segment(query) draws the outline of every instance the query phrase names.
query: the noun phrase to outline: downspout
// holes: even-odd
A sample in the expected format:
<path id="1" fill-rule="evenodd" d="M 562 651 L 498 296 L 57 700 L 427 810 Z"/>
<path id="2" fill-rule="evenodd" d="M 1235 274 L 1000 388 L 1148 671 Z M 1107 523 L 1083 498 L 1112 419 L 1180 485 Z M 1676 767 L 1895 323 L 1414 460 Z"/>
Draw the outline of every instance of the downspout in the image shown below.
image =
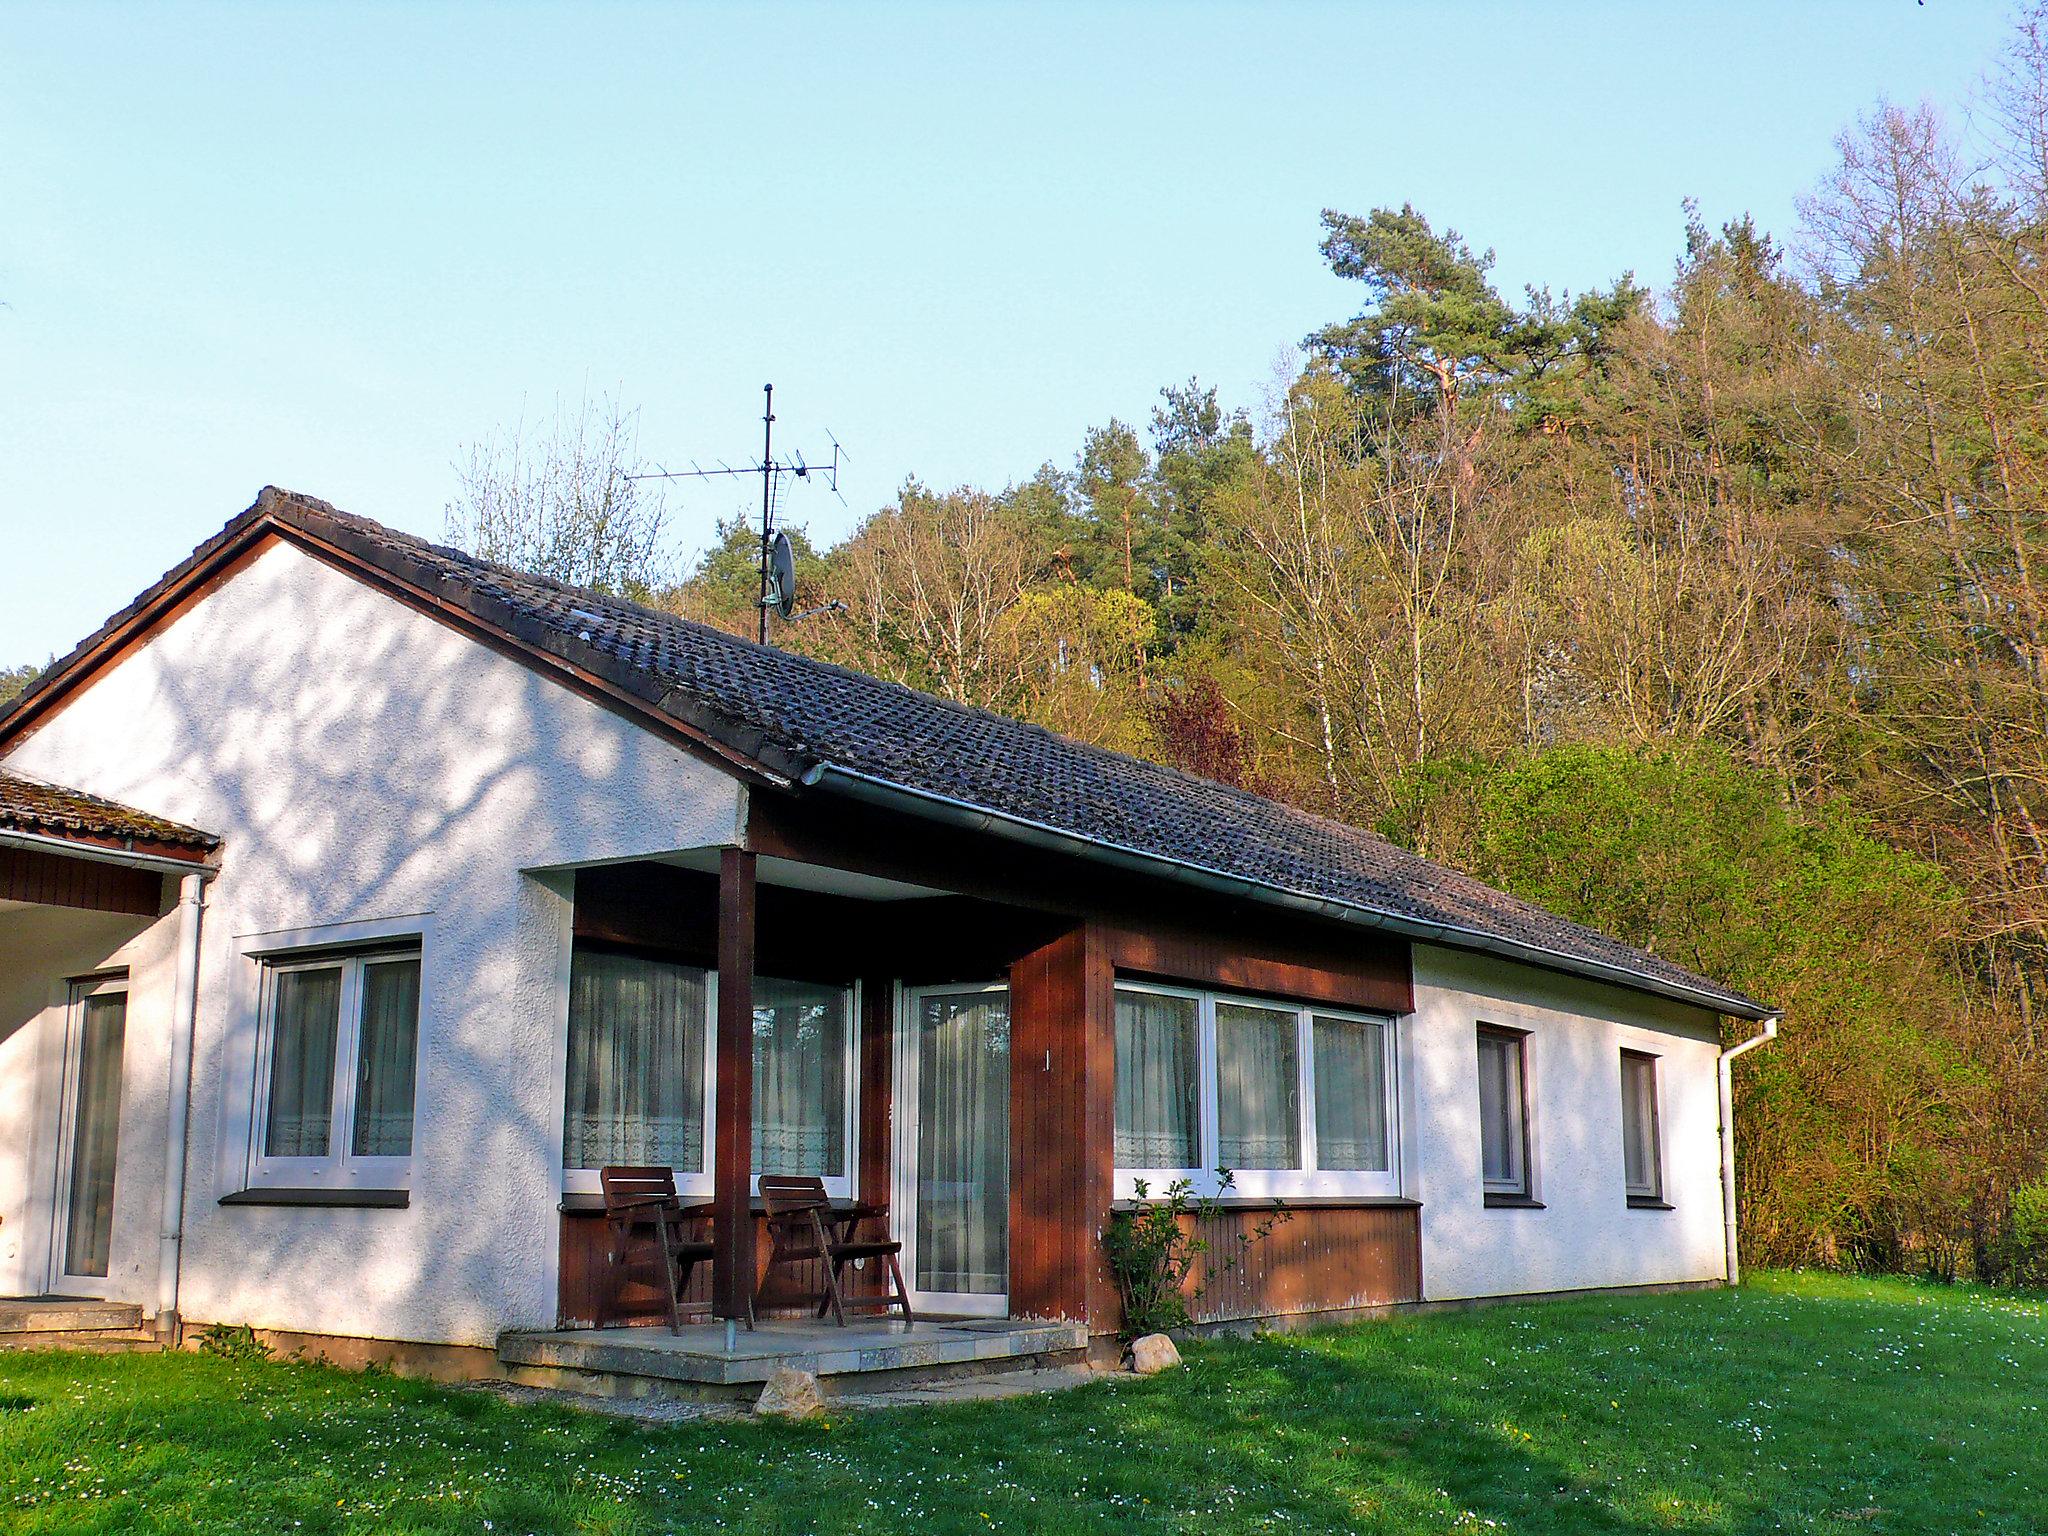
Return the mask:
<path id="1" fill-rule="evenodd" d="M 1740 1281 L 1738 1242 L 1732 1078 L 1732 1062 L 1739 1056 L 1776 1038 L 1781 1020 L 1775 1015 L 1763 1020 L 1758 1034 L 1720 1052 L 1718 1058 L 1718 1098 L 1726 1273 L 1727 1283 L 1733 1286 Z"/>
<path id="2" fill-rule="evenodd" d="M 184 874 L 180 886 L 175 987 L 169 1037 L 169 1089 L 166 1132 L 167 1148 L 161 1217 L 156 1332 L 159 1343 L 172 1349 L 180 1343 L 179 1294 L 193 1047 L 196 1021 L 201 929 L 207 873 Z"/>

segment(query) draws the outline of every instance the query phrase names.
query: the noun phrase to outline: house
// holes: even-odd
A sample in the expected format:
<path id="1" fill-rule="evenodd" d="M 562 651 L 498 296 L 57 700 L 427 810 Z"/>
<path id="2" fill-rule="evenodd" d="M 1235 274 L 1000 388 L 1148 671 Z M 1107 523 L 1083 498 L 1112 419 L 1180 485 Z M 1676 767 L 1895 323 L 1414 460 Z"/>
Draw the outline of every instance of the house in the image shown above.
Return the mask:
<path id="1" fill-rule="evenodd" d="M 1236 1173 L 1221 1237 L 1285 1200 L 1294 1216 L 1200 1299 L 1203 1321 L 1333 1319 L 1442 1300 L 1722 1282 L 1736 1271 L 1723 1021 L 1770 1021 L 1762 1003 L 1350 828 L 1241 792 L 605 597 L 505 570 L 273 488 L 0 712 L 0 1294 L 89 1296 L 128 1304 L 159 1328 L 233 1322 L 313 1341 L 383 1341 L 450 1362 L 519 1333 L 590 1323 L 619 1303 L 593 1207 L 601 1165 L 661 1162 L 720 1212 L 711 1300 L 721 1317 L 742 1312 L 758 1260 L 748 1170 L 816 1173 L 834 1193 L 888 1204 L 921 1312 L 1055 1320 L 1106 1338 L 1119 1323 L 1100 1230 L 1138 1184 Z"/>

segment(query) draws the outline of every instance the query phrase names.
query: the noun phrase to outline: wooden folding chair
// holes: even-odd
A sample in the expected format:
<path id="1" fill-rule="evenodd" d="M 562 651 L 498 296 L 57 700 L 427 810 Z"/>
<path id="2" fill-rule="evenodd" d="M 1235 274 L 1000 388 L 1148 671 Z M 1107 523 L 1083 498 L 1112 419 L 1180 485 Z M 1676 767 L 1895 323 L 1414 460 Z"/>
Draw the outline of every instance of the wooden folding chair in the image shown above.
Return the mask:
<path id="1" fill-rule="evenodd" d="M 661 1166 L 611 1166 L 600 1169 L 612 1265 L 622 1275 L 636 1235 L 645 1234 L 655 1245 L 661 1261 L 666 1304 L 672 1333 L 681 1333 L 685 1303 L 681 1300 L 696 1265 L 713 1261 L 714 1246 L 704 1228 L 703 1219 L 687 1215 L 676 1190 L 672 1168 Z M 687 1304 L 692 1311 L 709 1309 L 702 1304 Z"/>
<path id="2" fill-rule="evenodd" d="M 821 1261 L 825 1287 L 815 1315 L 823 1317 L 829 1309 L 838 1325 L 845 1326 L 847 1307 L 899 1308 L 907 1324 L 914 1318 L 898 1260 L 902 1245 L 888 1236 L 885 1207 L 868 1206 L 832 1207 L 821 1179 L 813 1176 L 762 1175 L 759 1182 L 772 1244 L 761 1290 L 763 1296 L 777 1268 L 813 1260 Z M 845 1297 L 839 1275 L 847 1263 L 867 1259 L 882 1260 L 894 1291 L 877 1297 Z M 858 1234 L 863 1223 L 872 1223 L 875 1232 L 865 1238 Z"/>

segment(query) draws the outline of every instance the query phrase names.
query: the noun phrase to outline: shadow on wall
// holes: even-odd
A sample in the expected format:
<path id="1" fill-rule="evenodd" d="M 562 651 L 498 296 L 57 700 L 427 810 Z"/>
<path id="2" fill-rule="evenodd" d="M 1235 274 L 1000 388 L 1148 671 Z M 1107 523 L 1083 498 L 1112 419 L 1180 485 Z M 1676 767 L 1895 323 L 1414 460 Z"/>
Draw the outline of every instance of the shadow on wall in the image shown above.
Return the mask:
<path id="1" fill-rule="evenodd" d="M 557 1081 L 566 1003 L 557 983 L 566 913 L 561 897 L 521 868 L 668 850 L 697 822 L 731 830 L 730 785 L 664 743 L 497 654 L 290 550 L 265 557 L 95 684 L 24 745 L 24 766 L 221 834 L 224 863 L 207 914 L 188 1220 L 188 1313 L 275 1327 L 486 1343 L 503 1327 L 551 1324 L 560 1128 Z M 398 1211 L 217 1207 L 214 1171 L 225 1082 L 250 1064 L 223 1059 L 236 1008 L 253 996 L 238 938 L 270 931 L 432 912 L 424 971 L 411 1208 Z M 727 809 L 706 814 L 720 787 Z"/>
<path id="2" fill-rule="evenodd" d="M 24 906 L 0 909 L 0 1049 L 49 1006 L 65 979 L 109 967 L 125 947 L 157 921 L 130 915 L 52 907 Z"/>

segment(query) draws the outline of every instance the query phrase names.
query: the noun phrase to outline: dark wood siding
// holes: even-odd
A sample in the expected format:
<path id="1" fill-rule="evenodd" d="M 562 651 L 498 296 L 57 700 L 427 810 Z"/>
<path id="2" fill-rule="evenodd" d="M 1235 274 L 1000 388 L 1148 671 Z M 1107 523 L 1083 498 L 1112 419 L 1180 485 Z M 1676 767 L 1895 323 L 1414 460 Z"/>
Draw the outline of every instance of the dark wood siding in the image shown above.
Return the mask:
<path id="1" fill-rule="evenodd" d="M 1113 965 L 1120 974 L 1398 1015 L 1413 1011 L 1413 992 L 1405 945 L 1393 954 L 1383 944 L 1369 943 L 1352 948 L 1294 942 L 1270 934 L 1201 932 L 1169 924 L 1138 925 L 1129 922 L 1104 925 L 1104 938 Z"/>
<path id="2" fill-rule="evenodd" d="M 1098 932 L 1082 924 L 1017 962 L 1011 968 L 1011 1164 L 1010 1307 L 1015 1315 L 1083 1320 L 1100 1314 L 1112 1297 L 1099 1234 L 1111 1204 L 1114 1043 L 1113 978 Z"/>
<path id="3" fill-rule="evenodd" d="M 164 911 L 164 878 L 159 874 L 92 859 L 75 858 L 31 849 L 0 848 L 0 899 L 154 917 Z"/>
<path id="4" fill-rule="evenodd" d="M 1204 1221 L 1201 1232 L 1215 1258 L 1241 1251 L 1241 1263 L 1215 1277 L 1192 1310 L 1196 1321 L 1206 1323 L 1362 1308 L 1421 1299 L 1419 1209 L 1410 1205 L 1299 1206 L 1263 1240 L 1243 1247 L 1238 1240 L 1272 1213 L 1257 1209 L 1228 1209 Z"/>
<path id="5" fill-rule="evenodd" d="M 749 795 L 748 843 L 759 853 L 908 881 L 977 899 L 956 909 L 973 920 L 1007 910 L 1017 935 L 1027 937 L 1029 913 L 1051 914 L 1101 925 L 1105 941 L 1124 956 L 1111 962 L 1131 970 L 1200 980 L 1204 971 L 1245 978 L 1215 983 L 1291 995 L 1289 975 L 1318 971 L 1340 992 L 1318 1000 L 1404 1013 L 1411 1005 L 1409 945 L 1400 938 L 1352 924 L 1217 894 L 1162 875 L 1153 877 L 985 834 L 974 833 L 836 798 L 801 799 L 758 789 Z M 1032 943 L 1013 951 L 1012 959 L 1062 930 L 1042 928 Z"/>

